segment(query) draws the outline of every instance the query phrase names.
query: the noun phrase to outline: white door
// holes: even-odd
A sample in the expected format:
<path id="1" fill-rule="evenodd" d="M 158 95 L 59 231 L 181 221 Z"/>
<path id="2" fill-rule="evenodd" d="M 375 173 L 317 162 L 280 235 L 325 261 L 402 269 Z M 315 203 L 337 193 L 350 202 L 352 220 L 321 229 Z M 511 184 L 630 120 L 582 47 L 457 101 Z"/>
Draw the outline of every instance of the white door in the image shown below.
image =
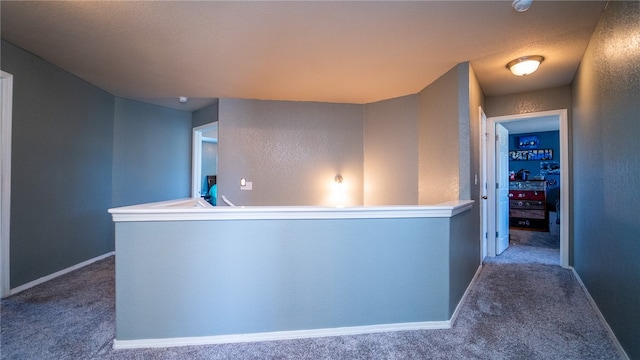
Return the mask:
<path id="1" fill-rule="evenodd" d="M 496 165 L 495 169 L 496 189 L 496 255 L 498 255 L 508 248 L 509 244 L 509 199 L 508 195 L 509 191 L 509 157 L 508 130 L 500 124 L 496 122 Z"/>

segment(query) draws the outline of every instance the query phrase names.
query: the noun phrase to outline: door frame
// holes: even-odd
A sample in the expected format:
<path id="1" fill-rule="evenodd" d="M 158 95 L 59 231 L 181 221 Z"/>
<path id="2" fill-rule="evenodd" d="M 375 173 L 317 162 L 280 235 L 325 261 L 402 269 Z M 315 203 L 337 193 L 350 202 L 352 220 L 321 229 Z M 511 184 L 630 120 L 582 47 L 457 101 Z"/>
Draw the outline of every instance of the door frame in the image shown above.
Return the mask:
<path id="1" fill-rule="evenodd" d="M 202 185 L 202 144 L 203 140 L 207 140 L 203 137 L 203 133 L 211 130 L 218 129 L 218 122 L 216 121 L 193 128 L 192 145 L 192 181 L 191 194 L 192 198 L 199 198 L 203 195 L 201 193 Z"/>
<path id="2" fill-rule="evenodd" d="M 571 182 L 569 168 L 570 151 L 569 146 L 569 134 L 567 109 L 560 109 L 531 113 L 500 116 L 487 118 L 487 133 L 488 139 L 495 139 L 495 124 L 517 121 L 529 120 L 541 117 L 557 117 L 559 124 L 560 156 L 560 232 L 560 265 L 564 268 L 569 268 L 569 230 L 571 226 L 569 213 L 570 187 Z M 482 220 L 486 226 L 489 234 L 495 234 L 496 207 L 495 200 L 495 186 L 487 185 L 488 206 L 487 217 Z M 486 151 L 484 154 L 487 166 L 487 184 L 495 184 L 495 141 L 487 141 Z M 495 241 L 487 241 L 488 256 L 495 256 Z M 492 235 L 488 238 L 493 239 Z"/>
<path id="3" fill-rule="evenodd" d="M 10 293 L 10 216 L 11 174 L 11 150 L 12 116 L 13 82 L 13 75 L 0 70 L 0 89 L 1 93 L 0 102 L 1 106 L 0 123 L 0 150 L 2 155 L 0 157 L 0 260 L 1 264 L 0 273 L 0 297 L 7 297 Z"/>
<path id="4" fill-rule="evenodd" d="M 479 141 L 480 147 L 480 157 L 479 161 L 480 167 L 480 202 L 481 200 L 480 213 L 481 224 L 480 228 L 481 250 L 480 260 L 482 261 L 488 254 L 488 230 L 487 225 L 488 203 L 486 200 L 488 199 L 487 188 L 487 140 L 488 136 L 487 129 L 487 117 L 481 105 L 479 107 L 480 130 L 479 133 L 480 137 Z"/>

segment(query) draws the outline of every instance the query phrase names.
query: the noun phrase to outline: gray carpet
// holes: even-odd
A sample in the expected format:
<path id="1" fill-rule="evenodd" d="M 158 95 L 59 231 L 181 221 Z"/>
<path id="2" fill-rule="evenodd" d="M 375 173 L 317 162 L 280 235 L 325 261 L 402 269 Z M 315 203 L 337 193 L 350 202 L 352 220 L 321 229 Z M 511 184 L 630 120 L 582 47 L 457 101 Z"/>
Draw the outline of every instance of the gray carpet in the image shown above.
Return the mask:
<path id="1" fill-rule="evenodd" d="M 495 257 L 487 257 L 485 260 L 485 264 L 536 264 L 555 265 L 560 266 L 560 258 L 559 249 L 550 248 L 535 246 L 523 245 L 516 243 L 511 243 L 509 248 L 499 256 Z"/>
<path id="2" fill-rule="evenodd" d="M 509 229 L 509 234 L 510 244 L 515 244 L 531 246 L 538 247 L 544 247 L 548 248 L 559 249 L 560 245 L 560 239 L 559 235 L 555 235 L 549 232 L 532 231 L 515 229 Z"/>
<path id="3" fill-rule="evenodd" d="M 541 248 L 515 245 L 484 265 L 477 282 L 468 296 L 452 329 L 408 331 L 362 335 L 238 344 L 195 346 L 161 349 L 115 350 L 111 348 L 115 332 L 114 297 L 114 259 L 110 258 L 3 300 L 1 313 L 2 359 L 620 359 L 614 345 L 587 299 L 570 271 L 553 264 L 559 258 L 555 249 L 555 256 Z"/>

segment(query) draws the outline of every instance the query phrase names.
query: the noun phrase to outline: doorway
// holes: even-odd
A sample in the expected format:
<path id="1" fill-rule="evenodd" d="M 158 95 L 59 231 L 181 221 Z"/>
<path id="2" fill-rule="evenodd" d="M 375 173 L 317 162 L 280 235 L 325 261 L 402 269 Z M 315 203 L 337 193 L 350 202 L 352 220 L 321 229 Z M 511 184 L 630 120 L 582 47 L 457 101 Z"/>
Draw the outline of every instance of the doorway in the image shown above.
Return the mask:
<path id="1" fill-rule="evenodd" d="M 504 216 L 498 216 L 505 211 L 504 206 L 505 202 L 501 202 L 498 198 L 500 192 L 504 195 L 504 191 L 499 191 L 501 181 L 504 185 L 504 170 L 498 175 L 497 156 L 498 152 L 496 142 L 496 127 L 501 126 L 512 129 L 528 127 L 531 131 L 543 131 L 547 129 L 555 129 L 559 131 L 560 154 L 559 158 L 560 188 L 559 201 L 560 205 L 559 218 L 560 228 L 559 232 L 560 242 L 560 265 L 565 268 L 569 268 L 569 222 L 568 205 L 570 189 L 569 170 L 568 122 L 566 109 L 516 115 L 511 115 L 486 118 L 486 144 L 480 150 L 487 168 L 484 186 L 486 187 L 486 198 L 487 208 L 486 215 L 482 215 L 482 229 L 486 228 L 486 232 L 483 238 L 483 249 L 486 245 L 486 255 L 492 257 L 497 256 L 500 252 L 500 236 L 498 230 L 501 225 L 504 229 Z M 502 181 L 498 180 L 499 175 L 503 177 Z"/>
<path id="2" fill-rule="evenodd" d="M 211 176 L 217 177 L 218 141 L 218 122 L 213 122 L 194 128 L 193 131 L 192 161 L 192 198 L 198 198 L 207 196 L 209 189 L 213 184 L 211 184 Z"/>

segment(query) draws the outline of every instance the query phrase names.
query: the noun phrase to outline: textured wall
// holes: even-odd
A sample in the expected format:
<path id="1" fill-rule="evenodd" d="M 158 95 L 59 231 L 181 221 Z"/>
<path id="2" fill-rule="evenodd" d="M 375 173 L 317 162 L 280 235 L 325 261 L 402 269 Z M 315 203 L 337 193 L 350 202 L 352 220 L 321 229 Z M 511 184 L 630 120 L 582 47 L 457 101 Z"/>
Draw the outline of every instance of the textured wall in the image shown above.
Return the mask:
<path id="1" fill-rule="evenodd" d="M 460 135 L 459 130 L 459 75 L 458 68 L 454 67 L 448 72 L 419 93 L 419 191 L 419 204 L 435 204 L 459 198 Z"/>
<path id="2" fill-rule="evenodd" d="M 404 97 L 382 101 L 366 105 L 364 132 L 364 205 L 418 205 L 418 135 L 417 131 L 418 109 L 418 103 L 416 94 Z"/>
<path id="3" fill-rule="evenodd" d="M 116 98 L 114 115 L 113 164 L 113 207 L 189 197 L 191 184 L 191 154 L 192 122 L 191 113 L 121 98 Z"/>
<path id="4" fill-rule="evenodd" d="M 471 143 L 470 90 L 470 78 L 472 69 L 467 61 L 466 63 L 457 64 L 456 68 L 458 73 L 458 142 L 457 144 L 459 153 L 458 168 L 459 186 L 457 199 L 471 199 L 471 187 L 469 181 L 471 174 Z"/>
<path id="5" fill-rule="evenodd" d="M 419 204 L 434 204 L 455 199 L 472 199 L 479 191 L 474 179 L 479 170 L 478 159 L 479 106 L 484 102 L 484 96 L 474 72 L 469 63 L 460 63 L 418 94 L 419 102 L 419 122 L 418 126 L 419 140 Z"/>
<path id="6" fill-rule="evenodd" d="M 10 265 L 10 287 L 16 287 L 113 250 L 113 226 L 106 210 L 111 206 L 111 175 L 114 101 L 113 96 L 23 50 L 2 40 L 2 70 L 14 75 L 13 108 Z"/>
<path id="7" fill-rule="evenodd" d="M 219 196 L 224 195 L 238 205 L 363 205 L 363 127 L 364 105 L 228 99 L 220 99 L 219 104 L 219 153 L 218 170 L 220 175 L 218 192 Z M 240 177 L 252 182 L 253 190 L 249 191 L 240 190 Z M 344 183 L 337 187 L 333 179 L 337 173 L 344 177 Z"/>
<path id="8" fill-rule="evenodd" d="M 485 108 L 485 96 L 472 66 L 470 64 L 469 69 L 469 115 L 470 137 L 469 145 L 470 149 L 470 159 L 467 159 L 470 163 L 469 183 L 470 193 L 469 199 L 474 200 L 475 204 L 471 210 L 472 216 L 477 219 L 481 218 L 481 211 L 484 201 L 481 197 L 481 164 L 480 143 L 481 123 L 480 108 Z M 480 221 L 477 221 L 473 230 L 476 236 L 481 237 L 478 241 L 474 243 L 478 248 L 474 250 L 478 255 L 482 252 L 481 247 L 484 236 L 481 232 L 481 226 Z"/>
<path id="9" fill-rule="evenodd" d="M 574 213 L 574 266 L 592 296 L 630 358 L 640 360 L 640 241 L 640 212 L 635 208 L 640 202 L 637 179 L 640 172 L 639 144 L 640 131 L 640 1 L 628 2 L 610 2 L 592 38 L 576 76 L 573 94 L 573 153 L 574 185 L 573 189 Z"/>
<path id="10" fill-rule="evenodd" d="M 492 117 L 508 115 L 522 114 L 552 110 L 564 109 L 568 109 L 568 118 L 571 119 L 571 86 L 563 86 L 554 88 L 533 91 L 515 94 L 500 96 L 488 97 L 485 99 L 486 103 L 485 112 L 488 117 Z"/>
<path id="11" fill-rule="evenodd" d="M 479 109 L 485 107 L 485 97 L 474 70 L 470 65 L 469 67 L 469 154 L 470 171 L 468 175 L 469 189 L 469 197 L 464 198 L 461 194 L 461 199 L 474 199 L 476 202 L 480 200 L 480 192 L 481 188 L 479 178 L 480 180 L 480 113 Z"/>

